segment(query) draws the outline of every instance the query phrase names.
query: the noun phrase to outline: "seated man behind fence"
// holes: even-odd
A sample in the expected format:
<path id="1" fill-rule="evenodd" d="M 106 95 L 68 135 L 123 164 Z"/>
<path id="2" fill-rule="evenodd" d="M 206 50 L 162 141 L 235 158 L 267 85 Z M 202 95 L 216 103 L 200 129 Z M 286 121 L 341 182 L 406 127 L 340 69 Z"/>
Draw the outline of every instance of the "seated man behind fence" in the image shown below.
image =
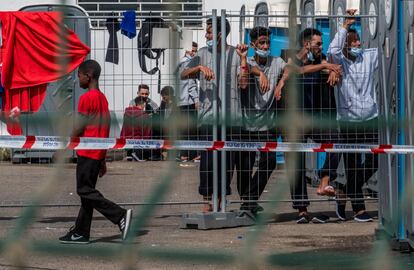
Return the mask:
<path id="1" fill-rule="evenodd" d="M 340 64 L 343 70 L 343 77 L 336 87 L 337 95 L 337 117 L 343 142 L 353 144 L 378 143 L 378 109 L 375 90 L 374 79 L 374 73 L 378 68 L 378 52 L 377 48 L 369 49 L 362 49 L 359 35 L 355 29 L 350 28 L 356 21 L 353 16 L 357 10 L 348 10 L 347 13 L 350 17 L 346 18 L 343 26 L 339 28 L 329 47 L 328 53 L 333 62 Z M 342 196 L 338 193 L 338 197 L 347 197 L 351 198 L 355 221 L 360 222 L 372 221 L 371 216 L 366 213 L 362 186 L 376 171 L 378 167 L 378 156 L 371 154 L 365 154 L 364 160 L 362 154 L 354 153 L 344 153 L 345 169 L 347 181 L 345 188 L 346 196 Z M 339 200 L 337 203 L 337 215 L 342 220 L 346 220 L 345 210 L 346 200 Z"/>
<path id="2" fill-rule="evenodd" d="M 134 106 L 130 106 L 126 108 L 124 113 L 123 124 L 120 136 L 121 138 L 132 139 L 151 139 L 151 129 L 150 116 L 144 112 L 145 102 L 145 98 L 139 96 L 134 99 L 135 104 Z M 139 161 L 144 161 L 149 158 L 150 152 L 139 149 L 129 149 L 127 152 L 127 156 L 131 156 L 134 160 Z"/>
<path id="3" fill-rule="evenodd" d="M 145 102 L 144 110 L 146 114 L 150 115 L 150 119 L 155 116 L 156 119 L 156 114 L 158 107 L 158 106 L 150 97 L 150 90 L 148 85 L 144 84 L 139 84 L 138 89 L 137 96 L 143 98 Z M 161 160 L 161 152 L 158 148 L 154 150 L 143 150 L 144 154 L 149 160 L 153 160 L 156 161 Z M 156 121 L 151 121 L 152 139 L 160 139 L 160 131 L 159 126 L 154 122 Z M 135 102 L 134 98 L 130 103 L 129 106 L 134 106 Z"/>
<path id="4" fill-rule="evenodd" d="M 173 110 L 174 92 L 174 88 L 170 86 L 166 86 L 161 89 L 161 102 L 156 114 L 157 118 L 154 120 L 159 123 L 158 124 L 160 127 L 160 137 L 161 139 L 165 139 L 168 135 L 168 125 L 174 123 L 168 123 L 168 120 L 171 116 Z"/>

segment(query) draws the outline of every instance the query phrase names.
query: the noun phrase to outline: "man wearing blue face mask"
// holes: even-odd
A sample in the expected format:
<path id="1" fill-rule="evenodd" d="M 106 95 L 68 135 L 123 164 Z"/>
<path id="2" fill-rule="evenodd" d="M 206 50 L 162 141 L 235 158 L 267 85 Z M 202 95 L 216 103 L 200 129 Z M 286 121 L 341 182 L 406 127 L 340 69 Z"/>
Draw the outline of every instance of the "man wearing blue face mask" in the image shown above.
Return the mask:
<path id="1" fill-rule="evenodd" d="M 378 144 L 378 111 L 377 100 L 374 83 L 374 77 L 375 73 L 378 68 L 378 52 L 377 48 L 369 49 L 362 49 L 360 39 L 356 30 L 350 28 L 356 21 L 354 15 L 357 10 L 347 10 L 348 17 L 346 18 L 343 26 L 339 29 L 331 43 L 328 52 L 329 56 L 332 61 L 341 65 L 343 70 L 343 76 L 336 86 L 337 118 L 340 128 L 341 136 L 345 143 L 356 144 L 367 143 Z M 354 213 L 354 220 L 358 222 L 363 222 L 372 221 L 372 218 L 366 213 L 362 188 L 363 184 L 376 172 L 378 165 L 378 156 L 366 154 L 364 159 L 361 154 L 351 153 L 346 153 L 344 157 L 347 181 L 346 185 L 342 189 L 347 194 L 337 194 L 337 197 L 348 197 L 352 199 L 352 206 Z M 337 215 L 342 220 L 346 220 L 345 211 L 345 205 L 346 201 L 337 201 Z"/>
<path id="2" fill-rule="evenodd" d="M 298 41 L 298 49 L 292 58 L 288 58 L 287 54 L 282 52 L 282 57 L 286 57 L 289 70 L 297 74 L 295 82 L 296 86 L 298 100 L 295 108 L 302 113 L 303 129 L 298 131 L 298 139 L 302 142 L 306 142 L 310 139 L 318 143 L 334 143 L 338 142 L 338 133 L 335 121 L 329 121 L 336 116 L 334 93 L 330 87 L 336 83 L 342 72 L 340 65 L 329 63 L 326 61 L 326 57 L 322 52 L 322 34 L 319 30 L 312 28 L 306 28 L 299 34 Z M 294 178 L 291 182 L 291 195 L 293 202 L 293 208 L 298 210 L 297 223 L 307 223 L 311 220 L 309 216 L 307 208 L 309 204 L 305 176 L 306 178 L 305 153 L 297 153 L 296 164 Z M 328 154 L 322 169 L 318 173 L 320 180 L 320 185 L 317 192 L 319 195 L 335 196 L 334 188 L 328 184 L 337 177 L 336 171 L 339 163 L 340 155 L 333 153 Z M 321 215 L 313 218 L 313 222 L 320 223 L 325 223 L 329 217 Z M 322 122 L 334 122 L 327 128 L 321 128 L 318 124 Z M 287 157 L 287 162 L 293 159 L 288 152 Z"/>
<path id="3" fill-rule="evenodd" d="M 222 38 L 226 38 L 230 32 L 230 23 L 226 20 L 225 28 L 227 36 L 223 36 L 221 32 L 221 17 L 217 16 L 217 58 L 216 65 L 217 75 L 213 71 L 213 37 L 212 18 L 209 18 L 206 23 L 206 32 L 205 36 L 207 46 L 201 48 L 188 64 L 186 69 L 181 72 L 181 80 L 193 78 L 199 79 L 199 98 L 200 106 L 198 110 L 198 139 L 203 140 L 212 141 L 213 127 L 217 122 L 214 118 L 213 105 L 213 101 L 214 91 L 217 91 L 219 112 L 221 116 L 221 109 L 226 109 L 226 120 L 227 133 L 226 140 L 239 141 L 241 136 L 242 122 L 242 116 L 240 98 L 240 93 L 238 76 L 242 67 L 247 68 L 247 63 L 241 62 L 239 55 L 247 53 L 247 47 L 243 45 L 239 45 L 235 47 L 226 44 L 225 52 L 221 52 L 221 42 Z M 212 151 L 202 151 L 200 162 L 200 179 L 199 192 L 203 197 L 206 202 L 203 209 L 204 212 L 212 211 L 212 207 L 209 201 L 212 197 L 213 189 L 213 155 Z M 226 156 L 226 168 L 227 172 L 226 183 L 226 191 L 221 190 L 221 174 L 219 173 L 219 182 L 218 189 L 219 197 L 224 191 L 228 196 L 231 192 L 230 185 L 234 168 L 237 168 L 238 179 L 243 177 L 239 174 L 246 173 L 240 170 L 240 153 L 229 151 Z M 220 75 L 221 64 L 220 66 L 221 53 L 226 53 L 226 86 L 222 87 Z M 221 161 L 222 153 L 218 152 L 218 171 L 221 172 Z M 221 138 L 221 128 L 219 124 L 218 129 L 218 137 Z M 226 104 L 222 104 L 222 98 L 226 94 Z M 214 86 L 214 77 L 217 77 L 217 88 Z"/>
<path id="4" fill-rule="evenodd" d="M 241 99 L 243 116 L 244 140 L 258 142 L 267 142 L 271 141 L 276 142 L 280 132 L 277 131 L 277 117 L 281 112 L 280 100 L 282 95 L 283 82 L 286 78 L 287 74 L 285 70 L 286 63 L 279 57 L 274 57 L 270 55 L 270 29 L 258 26 L 250 30 L 251 47 L 255 49 L 255 55 L 249 59 L 245 54 L 240 55 L 242 64 L 244 62 L 249 63 L 245 67 L 241 66 L 239 81 L 241 92 Z M 273 171 L 276 167 L 276 154 L 273 152 L 261 152 L 259 157 L 258 168 L 253 175 L 253 168 L 256 157 L 256 152 L 241 152 L 241 170 L 247 172 L 241 180 L 238 186 L 240 198 L 245 201 L 251 201 L 242 203 L 241 210 L 249 210 L 254 213 L 264 210 L 256 202 L 260 197 Z M 268 81 L 268 89 L 261 89 L 261 79 L 263 75 Z M 243 78 L 248 78 L 248 80 L 243 80 Z"/>

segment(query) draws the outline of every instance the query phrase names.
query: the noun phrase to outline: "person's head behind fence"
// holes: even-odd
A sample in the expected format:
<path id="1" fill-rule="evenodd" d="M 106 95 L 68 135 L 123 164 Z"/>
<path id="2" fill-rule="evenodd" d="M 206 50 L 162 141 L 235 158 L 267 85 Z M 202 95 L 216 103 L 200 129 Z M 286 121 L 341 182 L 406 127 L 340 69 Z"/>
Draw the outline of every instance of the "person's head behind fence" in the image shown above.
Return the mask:
<path id="1" fill-rule="evenodd" d="M 257 26 L 252 29 L 251 29 L 249 34 L 250 36 L 251 42 L 255 42 L 259 37 L 264 36 L 270 37 L 270 33 L 271 34 L 269 29 L 265 27 L 259 26 Z"/>
<path id="2" fill-rule="evenodd" d="M 306 49 L 308 53 L 308 59 L 313 62 L 315 58 L 319 58 L 321 56 L 323 43 L 322 40 L 322 34 L 319 30 L 312 28 L 305 28 L 299 35 L 298 40 L 298 44 L 300 49 Z"/>
<path id="3" fill-rule="evenodd" d="M 169 86 L 164 86 L 166 87 L 163 87 L 160 93 L 163 101 L 167 103 L 171 103 L 172 102 L 172 98 L 174 95 L 174 91 L 173 87 Z"/>
<path id="4" fill-rule="evenodd" d="M 262 58 L 266 58 L 269 56 L 270 52 L 270 34 L 271 34 L 269 29 L 261 26 L 258 26 L 251 29 L 250 33 L 251 45 L 255 50 L 255 52 L 257 56 Z"/>
<path id="5" fill-rule="evenodd" d="M 213 35 L 212 22 L 212 18 L 209 18 L 206 23 L 207 25 L 206 32 L 205 36 L 207 45 L 208 47 L 212 47 L 213 43 Z M 220 46 L 221 36 L 221 17 L 219 16 L 217 16 L 217 38 L 218 46 Z M 226 23 L 225 27 L 226 31 L 226 37 L 228 36 L 231 30 L 231 27 L 229 22 L 226 18 Z"/>
<path id="6" fill-rule="evenodd" d="M 85 89 L 89 87 L 89 84 L 93 81 L 97 82 L 99 79 L 101 72 L 101 67 L 97 61 L 93 60 L 87 60 L 80 64 L 80 65 L 78 69 L 78 73 L 79 83 L 80 87 Z"/>
<path id="7" fill-rule="evenodd" d="M 163 96 L 174 96 L 174 91 L 173 87 L 169 86 L 166 86 L 162 88 L 160 93 L 162 97 Z"/>
<path id="8" fill-rule="evenodd" d="M 145 105 L 146 101 L 144 97 L 140 96 L 139 96 L 134 99 L 135 105 L 139 107 L 139 108 L 143 108 Z"/>
<path id="9" fill-rule="evenodd" d="M 146 102 L 149 96 L 149 86 L 145 84 L 141 84 L 138 86 L 138 90 L 137 95 L 143 97 L 145 101 Z"/>
<path id="10" fill-rule="evenodd" d="M 350 28 L 348 31 L 347 35 L 346 44 L 343 52 L 345 56 L 349 57 L 350 56 L 355 58 L 362 54 L 362 51 L 360 39 L 359 35 L 356 29 Z"/>

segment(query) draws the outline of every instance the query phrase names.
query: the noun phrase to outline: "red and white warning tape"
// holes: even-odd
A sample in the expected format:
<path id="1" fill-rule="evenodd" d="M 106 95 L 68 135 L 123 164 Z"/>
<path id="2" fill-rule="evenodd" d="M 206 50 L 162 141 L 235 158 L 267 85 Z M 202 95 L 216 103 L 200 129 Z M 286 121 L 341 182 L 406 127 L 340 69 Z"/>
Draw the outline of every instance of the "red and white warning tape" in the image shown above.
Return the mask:
<path id="1" fill-rule="evenodd" d="M 214 150 L 223 151 L 252 151 L 275 152 L 328 152 L 351 153 L 399 154 L 410 154 L 414 153 L 414 146 L 408 145 L 383 145 L 361 144 L 331 144 L 309 143 L 266 142 L 247 142 L 225 141 L 191 141 L 177 140 L 173 142 L 166 140 L 146 140 L 113 138 L 89 138 L 85 137 L 79 138 L 74 138 L 50 136 L 0 136 L 0 148 L 32 149 L 41 150 L 48 150 L 71 149 L 75 150 L 86 149 L 96 150 L 103 149 L 163 149 L 168 150 L 172 149 L 181 150 L 205 150 L 210 151 Z"/>

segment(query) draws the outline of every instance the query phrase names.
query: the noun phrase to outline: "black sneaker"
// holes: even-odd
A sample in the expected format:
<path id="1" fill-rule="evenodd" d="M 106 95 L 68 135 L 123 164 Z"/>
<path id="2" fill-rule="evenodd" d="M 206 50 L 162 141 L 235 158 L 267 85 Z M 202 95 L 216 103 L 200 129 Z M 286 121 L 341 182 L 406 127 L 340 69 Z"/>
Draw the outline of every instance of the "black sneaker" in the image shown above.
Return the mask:
<path id="1" fill-rule="evenodd" d="M 346 214 L 345 207 L 346 209 L 346 204 L 342 204 L 336 203 L 336 214 L 339 220 L 344 221 L 346 221 Z"/>
<path id="2" fill-rule="evenodd" d="M 242 203 L 240 209 L 240 210 L 245 211 L 251 211 L 253 213 L 261 212 L 264 211 L 264 208 L 258 204 L 256 203 Z"/>
<path id="3" fill-rule="evenodd" d="M 329 216 L 323 215 L 318 215 L 314 217 L 313 216 L 312 221 L 313 223 L 322 224 L 323 224 L 329 221 Z"/>
<path id="4" fill-rule="evenodd" d="M 354 220 L 358 222 L 372 222 L 373 220 L 373 219 L 368 213 L 364 212 L 362 214 L 356 215 L 354 216 Z"/>
<path id="5" fill-rule="evenodd" d="M 66 235 L 59 238 L 60 243 L 67 244 L 88 244 L 89 242 L 89 238 L 83 237 L 85 236 L 80 235 L 73 231 L 69 231 Z"/>
<path id="6" fill-rule="evenodd" d="M 118 224 L 119 228 L 122 233 L 122 240 L 125 240 L 128 234 L 129 229 L 130 227 L 132 216 L 132 209 L 127 209 L 125 214 L 122 218 Z"/>
<path id="7" fill-rule="evenodd" d="M 296 220 L 296 223 L 299 224 L 308 224 L 310 222 L 310 218 L 309 215 L 305 214 L 301 215 L 299 215 Z"/>

